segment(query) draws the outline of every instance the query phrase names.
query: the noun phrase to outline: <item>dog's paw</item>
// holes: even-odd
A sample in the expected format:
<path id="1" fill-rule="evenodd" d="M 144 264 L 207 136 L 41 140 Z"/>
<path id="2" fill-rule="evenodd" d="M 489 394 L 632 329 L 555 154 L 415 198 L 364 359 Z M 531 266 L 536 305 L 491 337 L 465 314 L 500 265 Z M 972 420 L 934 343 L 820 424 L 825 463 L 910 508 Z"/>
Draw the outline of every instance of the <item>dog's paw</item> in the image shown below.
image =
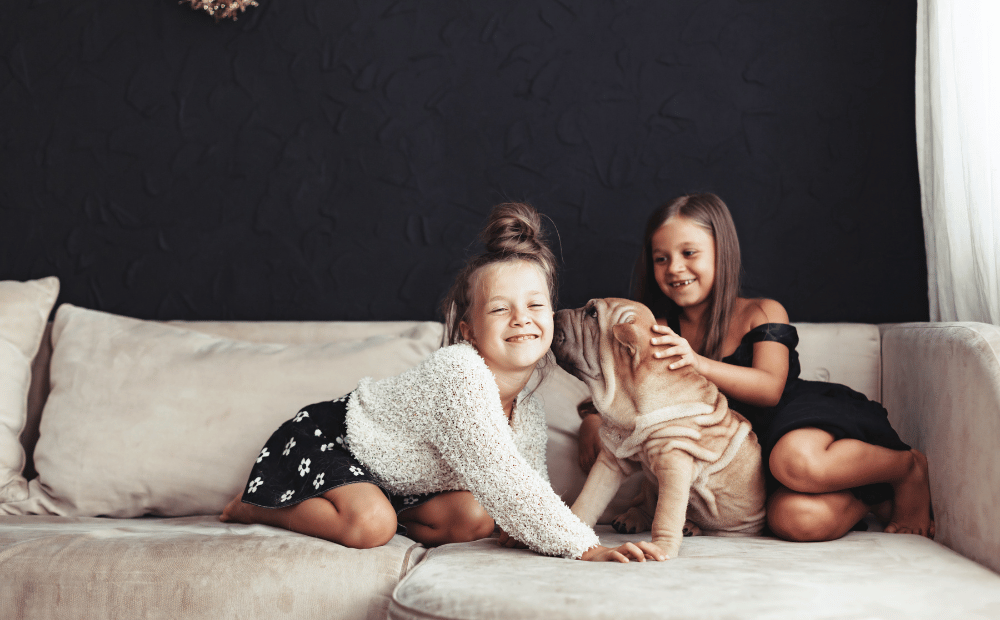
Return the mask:
<path id="1" fill-rule="evenodd" d="M 692 521 L 689 520 L 685 522 L 683 529 L 683 536 L 685 537 L 698 536 L 702 534 L 700 527 Z"/>
<path id="2" fill-rule="evenodd" d="M 633 507 L 615 518 L 612 522 L 612 526 L 618 533 L 627 534 L 633 534 L 650 530 L 652 523 L 651 518 L 638 508 Z"/>
<path id="3" fill-rule="evenodd" d="M 614 530 L 619 533 L 624 534 L 630 534 L 635 533 L 635 529 L 633 528 L 629 530 L 627 525 L 619 520 L 614 519 L 611 524 Z"/>

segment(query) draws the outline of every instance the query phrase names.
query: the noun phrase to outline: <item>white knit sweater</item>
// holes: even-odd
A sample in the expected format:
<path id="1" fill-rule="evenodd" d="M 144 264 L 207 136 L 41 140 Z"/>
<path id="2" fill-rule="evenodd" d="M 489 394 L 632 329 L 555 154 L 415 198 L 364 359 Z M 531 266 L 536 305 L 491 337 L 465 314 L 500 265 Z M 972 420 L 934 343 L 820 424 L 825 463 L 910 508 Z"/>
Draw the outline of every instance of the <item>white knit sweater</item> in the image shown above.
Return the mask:
<path id="1" fill-rule="evenodd" d="M 468 490 L 504 531 L 538 553 L 576 558 L 600 542 L 593 530 L 576 517 L 550 487 L 545 461 L 546 427 L 544 412 L 533 397 L 519 398 L 510 424 L 504 414 L 495 378 L 474 347 L 464 342 L 439 349 L 421 364 L 403 374 L 378 381 L 365 377 L 349 399 L 346 417 L 349 450 L 391 491 L 400 494 L 414 494 L 452 490 Z"/>

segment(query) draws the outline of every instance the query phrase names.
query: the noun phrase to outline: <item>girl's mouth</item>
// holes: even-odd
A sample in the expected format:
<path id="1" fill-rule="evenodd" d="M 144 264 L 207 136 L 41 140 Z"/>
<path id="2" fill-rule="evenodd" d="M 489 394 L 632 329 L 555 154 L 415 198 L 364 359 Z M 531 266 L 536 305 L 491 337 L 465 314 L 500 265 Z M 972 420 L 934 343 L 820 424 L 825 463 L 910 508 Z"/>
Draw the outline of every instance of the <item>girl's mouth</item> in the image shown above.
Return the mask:
<path id="1" fill-rule="evenodd" d="M 689 279 L 687 280 L 669 283 L 669 286 L 673 288 L 677 288 L 688 285 L 694 282 L 696 279 Z"/>
<path id="2" fill-rule="evenodd" d="M 517 343 L 537 339 L 539 336 L 532 334 L 525 334 L 511 337 L 505 340 L 509 342 Z"/>

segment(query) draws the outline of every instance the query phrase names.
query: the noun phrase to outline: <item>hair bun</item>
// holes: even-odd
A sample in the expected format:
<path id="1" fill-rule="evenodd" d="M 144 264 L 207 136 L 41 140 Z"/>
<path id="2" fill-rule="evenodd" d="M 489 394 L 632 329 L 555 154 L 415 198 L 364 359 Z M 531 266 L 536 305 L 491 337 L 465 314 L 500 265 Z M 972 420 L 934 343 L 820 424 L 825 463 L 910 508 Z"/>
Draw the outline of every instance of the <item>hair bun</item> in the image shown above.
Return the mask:
<path id="1" fill-rule="evenodd" d="M 517 254 L 536 255 L 547 250 L 540 214 L 528 204 L 512 202 L 498 205 L 494 207 L 480 237 L 488 253 L 507 255 Z"/>
<path id="2" fill-rule="evenodd" d="M 517 261 L 527 261 L 537 266 L 544 278 L 553 308 L 557 306 L 558 285 L 556 259 L 545 239 L 541 215 L 529 204 L 510 202 L 493 207 L 480 237 L 486 251 L 470 259 L 457 277 L 441 306 L 446 328 L 443 343 L 452 344 L 463 340 L 462 323 L 469 320 L 469 312 L 475 300 L 476 274 L 484 267 Z"/>

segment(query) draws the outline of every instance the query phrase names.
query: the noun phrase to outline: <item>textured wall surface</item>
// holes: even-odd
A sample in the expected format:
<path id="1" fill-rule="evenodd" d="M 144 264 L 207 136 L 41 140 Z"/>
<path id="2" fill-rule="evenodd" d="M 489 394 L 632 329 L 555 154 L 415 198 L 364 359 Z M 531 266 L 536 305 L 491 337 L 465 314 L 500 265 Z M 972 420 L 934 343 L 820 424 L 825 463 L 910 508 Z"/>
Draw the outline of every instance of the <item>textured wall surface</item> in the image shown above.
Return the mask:
<path id="1" fill-rule="evenodd" d="M 561 240 L 563 306 L 575 306 L 594 296 L 625 295 L 645 219 L 655 206 L 684 191 L 715 191 L 731 206 L 741 237 L 749 293 L 780 299 L 797 321 L 896 321 L 925 319 L 928 313 L 914 131 L 915 0 L 638 0 L 632 1 L 510 0 L 263 0 L 236 22 L 220 23 L 173 0 L 25 0 L 0 7 L 0 280 L 58 275 L 63 281 L 62 301 L 142 318 L 219 319 L 435 319 L 437 302 L 464 260 L 491 204 L 507 199 L 528 200 L 551 218 Z"/>

